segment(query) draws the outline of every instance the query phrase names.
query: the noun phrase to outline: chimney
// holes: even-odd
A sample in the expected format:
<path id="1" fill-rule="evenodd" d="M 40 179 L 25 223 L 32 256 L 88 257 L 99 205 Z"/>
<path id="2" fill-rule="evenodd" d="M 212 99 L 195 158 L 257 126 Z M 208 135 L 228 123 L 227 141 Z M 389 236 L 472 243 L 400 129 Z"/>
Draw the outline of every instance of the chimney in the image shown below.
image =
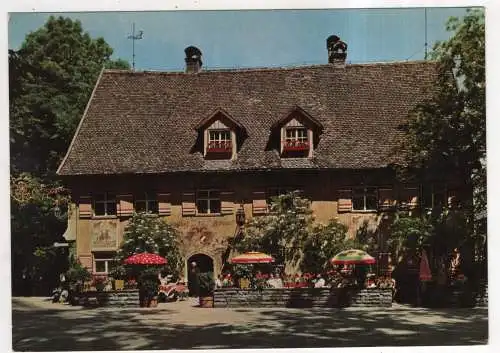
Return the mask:
<path id="1" fill-rule="evenodd" d="M 339 37 L 335 35 L 333 35 L 327 38 L 328 62 L 336 67 L 345 67 L 346 58 L 347 54 L 347 45 L 345 42 L 341 41 Z"/>
<path id="2" fill-rule="evenodd" d="M 189 46 L 184 50 L 186 55 L 185 59 L 186 65 L 186 73 L 197 73 L 201 70 L 202 62 L 201 58 L 202 54 L 200 50 L 197 48 L 193 46 Z"/>

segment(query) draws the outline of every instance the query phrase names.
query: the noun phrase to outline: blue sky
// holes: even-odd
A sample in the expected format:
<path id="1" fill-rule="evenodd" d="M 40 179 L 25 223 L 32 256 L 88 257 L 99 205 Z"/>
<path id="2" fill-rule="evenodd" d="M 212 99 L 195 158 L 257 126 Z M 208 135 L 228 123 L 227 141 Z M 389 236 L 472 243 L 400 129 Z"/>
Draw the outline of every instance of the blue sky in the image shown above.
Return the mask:
<path id="1" fill-rule="evenodd" d="M 184 48 L 193 44 L 202 50 L 204 66 L 210 68 L 255 67 L 284 66 L 327 63 L 326 38 L 332 34 L 337 34 L 349 45 L 347 61 L 354 63 L 388 61 L 418 60 L 424 57 L 425 20 L 423 8 L 399 9 L 266 10 L 238 11 L 109 12 L 79 13 L 58 13 L 81 21 L 84 29 L 93 37 L 103 36 L 115 51 L 113 57 L 118 57 L 131 61 L 132 43 L 126 38 L 131 32 L 132 23 L 136 22 L 136 29 L 144 30 L 144 38 L 136 43 L 136 68 L 143 70 L 182 70 L 184 66 Z M 42 26 L 50 14 L 46 13 L 14 13 L 10 15 L 8 36 L 10 49 L 19 48 L 26 34 Z M 447 39 L 450 35 L 444 27 L 449 16 L 462 16 L 466 13 L 464 8 L 428 8 L 427 13 L 427 32 L 429 47 L 437 40 Z"/>

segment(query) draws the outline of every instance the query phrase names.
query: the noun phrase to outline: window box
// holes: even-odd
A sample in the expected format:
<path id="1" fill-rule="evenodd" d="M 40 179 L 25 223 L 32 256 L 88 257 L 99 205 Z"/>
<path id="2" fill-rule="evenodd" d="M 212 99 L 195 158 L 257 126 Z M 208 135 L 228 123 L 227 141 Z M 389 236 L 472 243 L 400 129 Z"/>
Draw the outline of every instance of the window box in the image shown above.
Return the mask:
<path id="1" fill-rule="evenodd" d="M 228 128 L 227 130 L 209 130 L 208 135 L 207 149 L 207 153 L 230 153 L 232 150 L 231 132 Z"/>
<path id="2" fill-rule="evenodd" d="M 232 142 L 231 140 L 227 141 L 209 141 L 207 147 L 207 152 L 210 153 L 231 153 L 232 151 Z"/>
<path id="3" fill-rule="evenodd" d="M 310 147 L 309 141 L 303 141 L 291 139 L 292 140 L 287 140 L 283 141 L 283 150 L 286 151 L 308 151 Z"/>

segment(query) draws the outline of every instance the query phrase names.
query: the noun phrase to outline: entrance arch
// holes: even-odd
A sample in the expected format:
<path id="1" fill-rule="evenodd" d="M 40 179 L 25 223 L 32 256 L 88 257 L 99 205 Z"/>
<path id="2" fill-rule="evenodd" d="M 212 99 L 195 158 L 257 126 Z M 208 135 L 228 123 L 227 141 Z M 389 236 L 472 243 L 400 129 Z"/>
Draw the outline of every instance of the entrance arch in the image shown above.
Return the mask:
<path id="1" fill-rule="evenodd" d="M 201 273 L 208 272 L 214 272 L 214 262 L 212 258 L 212 257 L 202 253 L 198 253 L 191 256 L 187 259 L 187 268 L 190 269 L 192 264 L 190 263 L 195 262 Z"/>
<path id="2" fill-rule="evenodd" d="M 186 264 L 188 284 L 190 295 L 196 295 L 198 291 L 198 280 L 196 275 L 200 273 L 210 272 L 214 273 L 214 262 L 213 258 L 205 254 L 201 253 L 196 253 L 188 258 Z M 196 273 L 192 270 L 192 262 L 196 263 L 197 268 Z"/>

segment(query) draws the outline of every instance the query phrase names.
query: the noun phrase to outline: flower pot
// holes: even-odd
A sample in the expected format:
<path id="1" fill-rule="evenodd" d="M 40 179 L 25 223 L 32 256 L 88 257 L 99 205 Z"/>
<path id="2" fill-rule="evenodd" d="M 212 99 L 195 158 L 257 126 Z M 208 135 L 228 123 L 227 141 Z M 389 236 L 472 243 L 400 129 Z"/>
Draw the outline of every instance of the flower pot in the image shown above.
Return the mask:
<path id="1" fill-rule="evenodd" d="M 213 308 L 214 306 L 213 296 L 210 296 L 206 297 L 199 297 L 199 303 L 200 307 L 205 308 Z"/>
<path id="2" fill-rule="evenodd" d="M 123 290 L 124 288 L 124 280 L 114 280 L 113 286 L 114 290 Z"/>

